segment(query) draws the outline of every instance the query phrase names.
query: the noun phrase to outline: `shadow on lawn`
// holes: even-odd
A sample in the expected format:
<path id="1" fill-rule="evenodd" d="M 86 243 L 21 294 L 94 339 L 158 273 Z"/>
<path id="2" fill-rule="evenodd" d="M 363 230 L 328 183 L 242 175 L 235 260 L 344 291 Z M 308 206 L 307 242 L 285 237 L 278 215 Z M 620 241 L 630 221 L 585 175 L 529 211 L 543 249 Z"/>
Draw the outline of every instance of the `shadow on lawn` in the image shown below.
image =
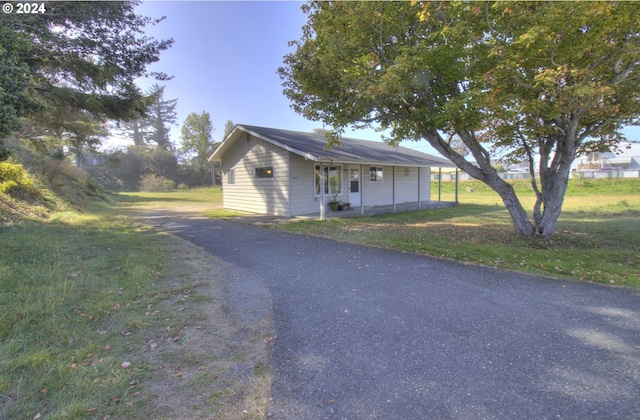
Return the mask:
<path id="1" fill-rule="evenodd" d="M 410 211 L 392 214 L 385 214 L 362 218 L 363 221 L 368 220 L 379 222 L 398 223 L 414 223 L 424 221 L 438 222 L 461 217 L 473 217 L 480 216 L 484 214 L 504 212 L 508 218 L 508 214 L 504 206 L 496 205 L 468 204 L 459 203 L 457 206 L 453 207 L 438 209 L 434 209 L 415 211 Z"/>
<path id="2" fill-rule="evenodd" d="M 117 193 L 113 195 L 113 196 L 116 201 L 120 203 L 127 204 L 151 203 L 154 202 L 183 202 L 186 200 L 183 198 L 168 196 L 158 196 L 148 197 L 136 195 L 132 195 Z"/>

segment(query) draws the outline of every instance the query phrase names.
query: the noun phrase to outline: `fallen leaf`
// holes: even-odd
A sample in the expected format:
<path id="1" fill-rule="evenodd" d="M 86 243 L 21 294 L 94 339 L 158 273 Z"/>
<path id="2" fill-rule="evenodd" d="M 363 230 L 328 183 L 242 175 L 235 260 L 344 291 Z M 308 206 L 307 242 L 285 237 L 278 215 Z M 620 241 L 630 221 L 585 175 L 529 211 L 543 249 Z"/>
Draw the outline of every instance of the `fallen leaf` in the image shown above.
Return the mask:
<path id="1" fill-rule="evenodd" d="M 325 403 L 325 405 L 331 405 L 337 401 L 334 399 L 330 399 L 329 401 L 328 399 Z"/>
<path id="2" fill-rule="evenodd" d="M 102 348 L 105 350 L 110 350 L 111 346 L 110 345 L 106 345 Z"/>
<path id="3" fill-rule="evenodd" d="M 33 418 L 33 420 L 37 420 L 41 418 L 41 413 L 37 413 Z"/>

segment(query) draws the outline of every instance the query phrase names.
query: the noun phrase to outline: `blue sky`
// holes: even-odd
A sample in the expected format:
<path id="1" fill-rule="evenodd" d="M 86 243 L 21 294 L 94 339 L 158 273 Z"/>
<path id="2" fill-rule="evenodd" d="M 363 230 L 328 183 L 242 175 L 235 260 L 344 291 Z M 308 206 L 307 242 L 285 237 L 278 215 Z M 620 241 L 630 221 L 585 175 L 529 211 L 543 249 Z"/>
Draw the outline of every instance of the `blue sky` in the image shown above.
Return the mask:
<path id="1" fill-rule="evenodd" d="M 294 112 L 283 93 L 282 82 L 277 73 L 278 67 L 282 66 L 284 55 L 295 50 L 287 42 L 300 39 L 307 16 L 300 10 L 304 2 L 290 1 L 147 1 L 138 6 L 137 13 L 154 18 L 166 16 L 165 20 L 145 32 L 157 39 L 175 38 L 175 45 L 161 54 L 160 61 L 150 66 L 148 70 L 165 72 L 174 78 L 162 83 L 152 79 L 140 79 L 137 84 L 145 91 L 155 82 L 165 86 L 164 99 L 177 99 L 178 124 L 172 128 L 172 142 L 179 143 L 180 128 L 189 113 L 208 111 L 215 130 L 212 134 L 214 141 L 221 141 L 227 119 L 239 123 L 309 132 L 323 125 L 319 122 L 309 121 Z M 373 130 L 346 131 L 345 136 L 371 140 L 380 140 L 381 135 Z M 425 141 L 402 144 L 427 153 L 436 153 Z"/>
<path id="2" fill-rule="evenodd" d="M 277 68 L 282 66 L 283 56 L 294 50 L 287 42 L 300 39 L 307 16 L 300 10 L 303 2 L 291 1 L 147 1 L 138 6 L 137 13 L 154 18 L 166 16 L 164 21 L 147 29 L 147 34 L 158 39 L 175 38 L 174 46 L 162 53 L 159 62 L 150 66 L 148 70 L 164 72 L 174 77 L 171 81 L 157 82 L 166 85 L 164 99 L 177 99 L 178 124 L 172 129 L 172 142 L 179 143 L 181 125 L 189 113 L 206 111 L 210 113 L 215 130 L 212 135 L 215 141 L 221 141 L 226 121 L 307 132 L 323 125 L 319 122 L 307 121 L 290 108 L 289 101 L 284 95 Z M 345 132 L 345 136 L 378 141 L 381 135 L 373 130 L 360 130 L 353 132 Z M 437 153 L 424 141 L 403 143 L 403 145 L 428 153 Z M 626 130 L 630 139 L 640 140 L 640 128 Z M 140 79 L 139 86 L 145 90 L 156 81 L 152 79 Z"/>

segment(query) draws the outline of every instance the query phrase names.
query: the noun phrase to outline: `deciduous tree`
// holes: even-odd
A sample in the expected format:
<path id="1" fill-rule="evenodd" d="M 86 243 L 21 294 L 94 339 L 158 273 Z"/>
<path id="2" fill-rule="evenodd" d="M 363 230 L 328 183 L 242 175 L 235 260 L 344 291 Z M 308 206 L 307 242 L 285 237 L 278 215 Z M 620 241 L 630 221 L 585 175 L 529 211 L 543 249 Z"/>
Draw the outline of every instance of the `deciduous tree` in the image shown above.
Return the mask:
<path id="1" fill-rule="evenodd" d="M 560 214 L 572 163 L 578 152 L 609 147 L 621 139 L 620 130 L 624 125 L 639 124 L 640 106 L 640 8 L 632 3 L 610 2 L 313 2 L 303 7 L 309 18 L 301 39 L 292 43 L 296 50 L 286 56 L 279 73 L 293 109 L 308 118 L 337 129 L 330 143 L 339 142 L 339 135 L 346 126 L 380 128 L 391 132 L 390 142 L 424 139 L 468 174 L 486 183 L 499 194 L 510 214 L 516 231 L 527 236 L 551 237 Z M 540 174 L 531 180 L 537 199 L 530 219 L 510 184 L 503 180 L 491 164 L 491 157 L 496 156 L 528 159 L 533 173 Z M 540 166 L 534 167 L 536 153 L 540 156 Z M 453 141 L 458 137 L 465 147 Z"/>
<path id="2" fill-rule="evenodd" d="M 187 117 L 181 129 L 182 151 L 186 154 L 192 157 L 193 163 L 197 170 L 204 185 L 210 177 L 211 167 L 207 159 L 212 153 L 216 146 L 212 141 L 212 133 L 213 129 L 209 113 L 204 110 L 201 114 L 195 113 L 190 113 Z"/>

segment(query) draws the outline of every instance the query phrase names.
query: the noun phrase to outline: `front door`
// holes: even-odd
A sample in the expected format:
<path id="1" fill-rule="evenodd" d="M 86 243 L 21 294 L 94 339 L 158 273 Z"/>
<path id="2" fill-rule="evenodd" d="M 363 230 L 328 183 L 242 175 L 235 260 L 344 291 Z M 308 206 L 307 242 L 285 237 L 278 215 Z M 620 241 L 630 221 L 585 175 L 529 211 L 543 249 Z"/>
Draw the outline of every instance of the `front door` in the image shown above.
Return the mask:
<path id="1" fill-rule="evenodd" d="M 360 206 L 360 171 L 357 167 L 356 169 L 350 167 L 349 172 L 349 201 L 352 206 Z"/>

